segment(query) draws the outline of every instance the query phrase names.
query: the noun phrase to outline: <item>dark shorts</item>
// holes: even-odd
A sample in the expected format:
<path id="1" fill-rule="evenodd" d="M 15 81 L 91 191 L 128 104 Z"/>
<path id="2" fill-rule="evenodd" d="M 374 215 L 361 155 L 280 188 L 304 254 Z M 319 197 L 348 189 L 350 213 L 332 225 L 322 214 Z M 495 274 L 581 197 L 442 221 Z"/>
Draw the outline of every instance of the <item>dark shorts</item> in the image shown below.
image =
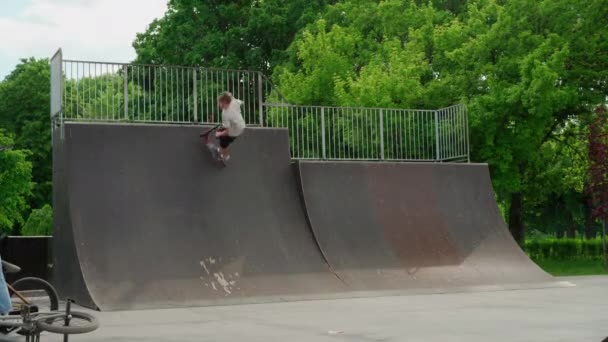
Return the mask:
<path id="1" fill-rule="evenodd" d="M 220 136 L 219 139 L 220 147 L 225 149 L 226 148 L 234 141 L 236 140 L 236 137 L 233 137 L 226 135 L 222 136 Z"/>

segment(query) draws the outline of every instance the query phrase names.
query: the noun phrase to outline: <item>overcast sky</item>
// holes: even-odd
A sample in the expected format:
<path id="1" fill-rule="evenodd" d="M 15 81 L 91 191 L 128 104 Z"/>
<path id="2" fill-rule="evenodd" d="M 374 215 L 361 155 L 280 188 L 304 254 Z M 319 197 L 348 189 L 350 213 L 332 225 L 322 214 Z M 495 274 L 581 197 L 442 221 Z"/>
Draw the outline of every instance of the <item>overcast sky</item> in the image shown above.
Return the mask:
<path id="1" fill-rule="evenodd" d="M 163 15 L 166 9 L 167 0 L 0 0 L 0 81 L 6 76 L 22 58 L 32 57 L 43 58 L 50 58 L 58 48 L 62 47 L 64 58 L 69 59 L 123 62 L 130 62 L 136 56 L 131 45 L 137 32 L 143 32 L 152 20 Z"/>

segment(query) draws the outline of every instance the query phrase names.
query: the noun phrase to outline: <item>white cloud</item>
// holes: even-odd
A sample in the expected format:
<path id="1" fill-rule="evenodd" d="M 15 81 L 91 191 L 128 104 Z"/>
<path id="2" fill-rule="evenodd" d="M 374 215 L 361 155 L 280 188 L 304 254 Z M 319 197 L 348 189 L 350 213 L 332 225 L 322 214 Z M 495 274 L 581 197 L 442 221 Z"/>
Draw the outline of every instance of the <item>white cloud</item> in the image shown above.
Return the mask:
<path id="1" fill-rule="evenodd" d="M 31 0 L 30 4 L 20 13 L 15 16 L 0 18 L 0 80 L 14 67 L 19 58 L 34 57 L 50 57 L 59 47 L 63 48 L 64 58 L 71 59 L 103 61 L 128 62 L 136 56 L 131 45 L 137 32 L 143 32 L 152 20 L 163 15 L 166 9 L 167 0 Z"/>

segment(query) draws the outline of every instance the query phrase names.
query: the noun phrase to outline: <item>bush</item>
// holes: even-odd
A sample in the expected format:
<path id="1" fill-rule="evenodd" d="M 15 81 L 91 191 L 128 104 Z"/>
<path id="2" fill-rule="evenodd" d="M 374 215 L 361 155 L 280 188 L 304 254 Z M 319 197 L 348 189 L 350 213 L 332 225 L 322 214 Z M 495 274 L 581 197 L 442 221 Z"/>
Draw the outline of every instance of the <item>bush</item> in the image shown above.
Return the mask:
<path id="1" fill-rule="evenodd" d="M 22 235 L 33 236 L 45 236 L 52 235 L 52 226 L 53 222 L 52 214 L 52 210 L 51 206 L 47 204 L 40 209 L 34 209 L 31 213 L 27 221 L 22 230 Z"/>
<path id="2" fill-rule="evenodd" d="M 529 240 L 525 242 L 524 248 L 527 254 L 534 260 L 545 260 L 549 259 L 558 260 L 602 260 L 602 242 L 601 238 L 590 239 L 568 238 L 559 239 L 552 237 Z"/>

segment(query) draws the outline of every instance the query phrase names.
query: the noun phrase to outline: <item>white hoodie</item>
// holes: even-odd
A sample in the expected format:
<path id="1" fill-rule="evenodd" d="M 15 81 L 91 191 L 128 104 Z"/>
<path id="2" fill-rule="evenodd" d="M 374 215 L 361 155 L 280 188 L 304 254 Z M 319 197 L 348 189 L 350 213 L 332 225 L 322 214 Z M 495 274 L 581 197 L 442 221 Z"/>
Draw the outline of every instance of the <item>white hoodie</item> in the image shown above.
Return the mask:
<path id="1" fill-rule="evenodd" d="M 245 130 L 246 125 L 241 113 L 241 109 L 242 101 L 233 97 L 227 109 L 222 110 L 222 126 L 228 130 L 228 135 L 232 137 L 236 137 L 240 135 Z"/>

